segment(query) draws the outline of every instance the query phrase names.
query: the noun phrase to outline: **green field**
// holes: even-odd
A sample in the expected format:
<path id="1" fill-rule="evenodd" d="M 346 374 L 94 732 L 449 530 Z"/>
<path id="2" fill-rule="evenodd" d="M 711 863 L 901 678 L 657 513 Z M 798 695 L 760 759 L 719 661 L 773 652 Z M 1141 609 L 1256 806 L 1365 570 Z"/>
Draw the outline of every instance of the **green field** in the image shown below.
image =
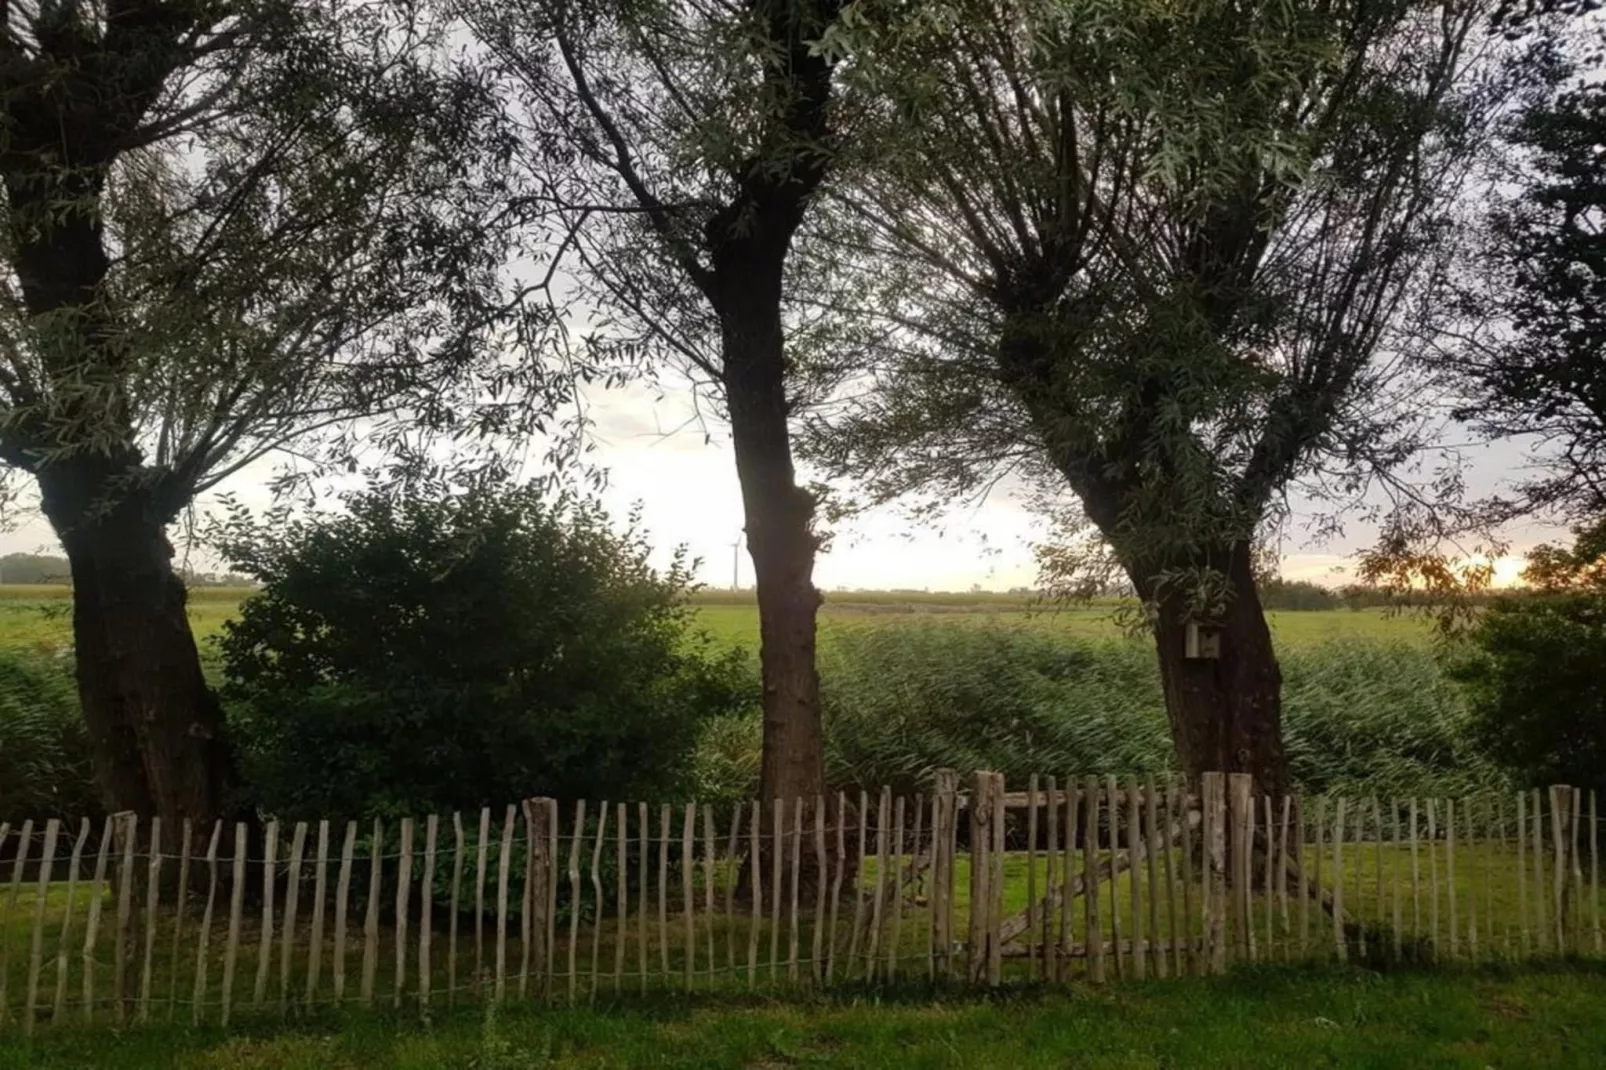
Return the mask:
<path id="1" fill-rule="evenodd" d="M 1223 978 L 1059 990 L 994 999 L 948 997 L 923 990 L 776 1004 L 762 999 L 668 1000 L 627 1008 L 508 1009 L 494 1016 L 463 1010 L 423 1024 L 411 1016 L 372 1015 L 316 1020 L 292 1028 L 247 1028 L 228 1038 L 216 1030 L 158 1026 L 118 1033 L 108 1029 L 50 1030 L 30 1044 L 12 1035 L 0 1042 L 0 1067 L 102 1067 L 123 1070 L 501 1070 L 659 1067 L 683 1070 L 780 1070 L 797 1067 L 989 1070 L 1354 1067 L 1381 1068 L 1588 1068 L 1606 1065 L 1606 974 L 1580 967 L 1543 970 L 1381 975 L 1365 972 L 1245 971 Z"/>
<path id="2" fill-rule="evenodd" d="M 1028 597 L 985 593 L 827 592 L 821 614 L 821 630 L 828 637 L 833 629 L 856 624 L 932 618 L 972 622 L 1004 622 L 1080 636 L 1119 636 L 1115 602 L 1063 608 L 1039 606 Z M 1268 617 L 1275 641 L 1283 647 L 1301 647 L 1344 638 L 1425 640 L 1429 633 L 1423 617 L 1374 609 L 1270 612 Z M 71 641 L 70 602 L 67 587 L 0 586 L 0 648 L 58 655 L 69 649 Z M 751 592 L 704 591 L 694 597 L 698 624 L 718 641 L 753 649 L 758 645 L 759 623 Z M 217 632 L 249 592 L 234 588 L 197 588 L 191 592 L 189 614 L 196 633 L 203 640 Z"/>

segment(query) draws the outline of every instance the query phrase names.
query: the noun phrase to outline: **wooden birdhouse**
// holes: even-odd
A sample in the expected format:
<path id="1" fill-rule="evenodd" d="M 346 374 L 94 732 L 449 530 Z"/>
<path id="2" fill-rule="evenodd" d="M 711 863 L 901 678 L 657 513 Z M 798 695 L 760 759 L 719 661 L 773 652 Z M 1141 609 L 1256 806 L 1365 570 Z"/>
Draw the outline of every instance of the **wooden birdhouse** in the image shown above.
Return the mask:
<path id="1" fill-rule="evenodd" d="M 1211 660 L 1220 659 L 1221 628 L 1216 624 L 1188 621 L 1186 628 L 1184 658 L 1194 660 Z"/>

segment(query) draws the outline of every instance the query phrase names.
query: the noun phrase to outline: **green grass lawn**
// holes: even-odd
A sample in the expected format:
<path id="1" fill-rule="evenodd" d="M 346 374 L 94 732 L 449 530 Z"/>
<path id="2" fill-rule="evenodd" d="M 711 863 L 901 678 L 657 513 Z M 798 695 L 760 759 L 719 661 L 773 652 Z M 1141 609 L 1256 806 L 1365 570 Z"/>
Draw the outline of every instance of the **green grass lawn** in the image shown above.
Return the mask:
<path id="1" fill-rule="evenodd" d="M 828 593 L 821 614 L 821 628 L 827 639 L 834 629 L 883 621 L 942 618 L 946 620 L 1012 624 L 1086 637 L 1113 637 L 1121 634 L 1114 618 L 1114 602 L 1060 609 L 1036 607 L 1025 597 L 1003 595 L 909 594 L 898 592 Z M 1284 646 L 1305 646 L 1343 638 L 1425 640 L 1429 633 L 1423 617 L 1374 609 L 1356 610 L 1305 611 L 1270 611 L 1268 616 L 1275 641 Z M 68 650 L 71 642 L 70 603 L 66 587 L 0 586 L 0 648 L 55 655 Z M 757 611 L 750 592 L 708 591 L 697 595 L 697 623 L 716 639 L 726 644 L 757 648 L 759 634 Z M 189 617 L 202 644 L 233 616 L 246 592 L 236 588 L 198 588 L 190 592 Z"/>
<path id="2" fill-rule="evenodd" d="M 1218 978 L 1024 992 L 994 999 L 912 989 L 881 994 L 857 993 L 785 1004 L 737 997 L 666 999 L 615 1007 L 543 1009 L 517 1006 L 492 1015 L 466 1008 L 423 1024 L 415 1016 L 375 1014 L 321 1018 L 289 1027 L 245 1022 L 229 1037 L 214 1029 L 154 1026 L 118 1032 L 102 1028 L 50 1030 L 29 1043 L 11 1033 L 0 1039 L 0 1067 L 226 1068 L 230 1070 L 407 1070 L 643 1067 L 772 1070 L 796 1067 L 891 1068 L 1249 1068 L 1358 1067 L 1381 1068 L 1588 1068 L 1606 1065 L 1606 974 L 1581 967 L 1551 969 L 1379 974 L 1357 971 L 1249 970 Z"/>

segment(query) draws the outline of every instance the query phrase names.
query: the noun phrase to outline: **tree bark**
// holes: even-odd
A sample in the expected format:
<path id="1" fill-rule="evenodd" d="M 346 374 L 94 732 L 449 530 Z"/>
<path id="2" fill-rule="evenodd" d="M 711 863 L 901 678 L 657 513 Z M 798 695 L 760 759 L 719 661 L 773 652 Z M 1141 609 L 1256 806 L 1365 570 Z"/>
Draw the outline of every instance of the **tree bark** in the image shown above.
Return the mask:
<path id="1" fill-rule="evenodd" d="M 796 485 L 784 381 L 784 357 L 777 264 L 775 294 L 750 293 L 722 318 L 725 390 L 744 511 L 746 542 L 754 567 L 761 635 L 760 655 L 763 693 L 763 731 L 760 799 L 810 800 L 824 792 L 823 733 L 815 659 L 817 612 L 822 599 L 811 578 L 818 544 L 812 525 L 815 504 L 809 491 Z"/>
<path id="2" fill-rule="evenodd" d="M 1247 772 L 1255 776 L 1257 793 L 1282 797 L 1291 786 L 1281 730 L 1281 674 L 1253 575 L 1249 545 L 1243 542 L 1212 555 L 1208 563 L 1224 574 L 1229 594 L 1221 617 L 1201 623 L 1219 630 L 1219 658 L 1190 658 L 1186 656 L 1188 612 L 1180 593 L 1158 592 L 1158 616 L 1155 631 L 1161 680 L 1173 738 L 1185 771 L 1194 779 L 1204 772 Z M 1140 591 L 1152 591 L 1156 570 L 1144 569 L 1145 575 L 1133 577 Z"/>
<path id="3" fill-rule="evenodd" d="M 219 701 L 205 681 L 186 612 L 187 593 L 171 564 L 172 549 L 165 533 L 167 519 L 137 483 L 138 468 L 122 473 L 130 486 L 120 487 L 106 459 L 87 455 L 54 461 L 38 471 L 44 508 L 66 550 L 73 581 L 73 628 L 80 702 L 92 742 L 96 778 L 108 811 L 133 810 L 143 818 L 159 815 L 171 830 L 187 817 L 197 824 L 195 834 L 203 843 L 212 821 L 224 815 L 233 776 Z"/>

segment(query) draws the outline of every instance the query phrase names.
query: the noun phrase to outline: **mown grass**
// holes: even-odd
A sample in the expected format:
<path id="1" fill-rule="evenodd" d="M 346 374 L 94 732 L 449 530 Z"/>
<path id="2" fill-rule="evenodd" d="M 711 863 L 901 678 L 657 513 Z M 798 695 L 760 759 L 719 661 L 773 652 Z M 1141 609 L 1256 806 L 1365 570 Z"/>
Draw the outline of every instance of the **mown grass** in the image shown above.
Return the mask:
<path id="1" fill-rule="evenodd" d="M 1113 637 L 1121 634 L 1115 615 L 1119 605 L 1113 601 L 1057 609 L 1038 606 L 1029 596 L 985 593 L 839 592 L 828 594 L 821 612 L 821 628 L 828 641 L 832 629 L 849 624 L 932 619 L 937 616 L 974 623 L 1018 623 L 1048 632 L 1079 637 Z M 1431 634 L 1422 616 L 1374 609 L 1320 611 L 1270 611 L 1268 616 L 1276 643 L 1285 647 L 1303 647 L 1346 638 L 1393 639 L 1424 643 Z M 61 656 L 71 648 L 70 592 L 67 587 L 39 585 L 0 585 L 0 648 Z M 704 591 L 694 597 L 697 625 L 723 644 L 756 649 L 759 636 L 757 611 L 750 592 Z M 203 641 L 218 632 L 250 591 L 237 588 L 195 588 L 190 593 L 189 616 L 197 637 Z"/>
<path id="2" fill-rule="evenodd" d="M 0 1043 L 0 1067 L 227 1068 L 231 1070 L 405 1070 L 646 1067 L 769 1070 L 794 1067 L 883 1068 L 1082 1068 L 1217 1067 L 1586 1068 L 1606 1064 L 1606 975 L 1587 967 L 1516 970 L 1499 969 L 1437 974 L 1255 968 L 1220 978 L 1030 991 L 992 999 L 926 990 L 854 993 L 779 1003 L 739 997 L 662 998 L 645 1004 L 549 1009 L 517 1005 L 493 1014 L 467 1007 L 423 1023 L 413 1015 L 366 1014 L 321 1016 L 301 1024 L 241 1023 L 230 1036 L 213 1027 L 153 1026 L 118 1032 L 99 1028 L 44 1031 L 30 1043 L 10 1032 Z"/>

